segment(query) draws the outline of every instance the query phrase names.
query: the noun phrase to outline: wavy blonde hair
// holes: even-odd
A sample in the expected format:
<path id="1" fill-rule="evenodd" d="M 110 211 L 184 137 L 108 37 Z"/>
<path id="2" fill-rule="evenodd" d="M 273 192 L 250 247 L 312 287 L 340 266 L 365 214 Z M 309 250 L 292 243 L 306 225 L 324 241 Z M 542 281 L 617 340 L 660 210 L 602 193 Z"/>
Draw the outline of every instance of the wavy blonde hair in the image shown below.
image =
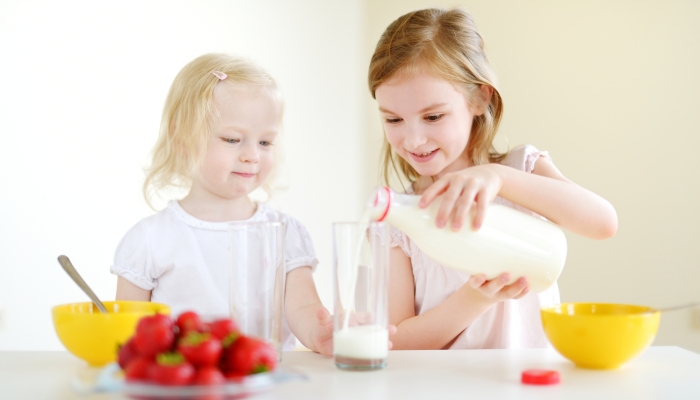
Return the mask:
<path id="1" fill-rule="evenodd" d="M 200 165 L 207 148 L 213 124 L 219 114 L 213 104 L 213 96 L 214 88 L 221 80 L 211 72 L 218 71 L 225 73 L 227 77 L 222 83 L 248 85 L 267 93 L 282 104 L 282 97 L 277 83 L 266 71 L 256 64 L 246 59 L 232 55 L 211 53 L 201 56 L 188 63 L 175 77 L 165 101 L 159 135 L 152 152 L 151 165 L 145 169 L 146 177 L 143 186 L 143 196 L 151 208 L 153 196 L 171 187 L 182 188 L 191 187 L 193 177 Z"/>
<path id="2" fill-rule="evenodd" d="M 502 99 L 497 89 L 497 80 L 485 54 L 483 41 L 470 14 L 460 9 L 425 9 L 405 14 L 390 24 L 380 38 L 370 62 L 368 81 L 372 96 L 376 99 L 375 92 L 380 85 L 398 74 L 408 78 L 422 71 L 426 71 L 451 83 L 466 96 L 470 105 L 480 107 L 485 113 L 474 118 L 466 150 L 467 154 L 474 165 L 501 161 L 506 155 L 495 150 L 493 143 L 503 112 Z M 397 157 L 385 137 L 383 142 L 382 159 L 382 177 L 387 185 L 392 168 L 400 180 L 404 177 L 413 183 L 420 175 L 405 159 Z M 483 84 L 493 88 L 491 99 L 485 99 L 480 89 Z"/>

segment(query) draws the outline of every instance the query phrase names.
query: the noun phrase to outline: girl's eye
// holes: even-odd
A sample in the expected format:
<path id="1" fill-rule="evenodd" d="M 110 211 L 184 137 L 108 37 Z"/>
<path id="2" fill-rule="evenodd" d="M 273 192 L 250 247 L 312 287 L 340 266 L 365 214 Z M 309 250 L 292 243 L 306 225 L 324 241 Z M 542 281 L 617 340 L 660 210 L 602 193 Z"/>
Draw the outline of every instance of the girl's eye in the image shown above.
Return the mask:
<path id="1" fill-rule="evenodd" d="M 235 139 L 222 137 L 222 141 L 232 144 L 234 144 L 240 142 L 240 140 L 239 139 Z"/>
<path id="2" fill-rule="evenodd" d="M 395 124 L 400 122 L 403 120 L 400 118 L 385 118 L 386 123 L 393 124 Z"/>
<path id="3" fill-rule="evenodd" d="M 425 117 L 425 120 L 432 122 L 440 120 L 444 115 L 445 114 L 437 114 L 433 115 L 429 115 Z"/>
<path id="4" fill-rule="evenodd" d="M 272 146 L 273 144 L 272 142 L 264 141 L 260 141 L 259 144 L 265 147 Z"/>

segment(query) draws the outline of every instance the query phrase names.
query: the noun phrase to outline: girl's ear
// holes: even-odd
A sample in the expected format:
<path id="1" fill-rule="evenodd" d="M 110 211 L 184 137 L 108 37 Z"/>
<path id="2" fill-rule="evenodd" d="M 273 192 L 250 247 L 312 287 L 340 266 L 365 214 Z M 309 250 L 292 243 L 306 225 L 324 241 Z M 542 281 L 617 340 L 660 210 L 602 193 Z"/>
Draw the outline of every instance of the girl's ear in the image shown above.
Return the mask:
<path id="1" fill-rule="evenodd" d="M 490 103 L 491 98 L 493 94 L 493 87 L 489 85 L 482 84 L 479 88 L 479 101 L 476 105 L 474 111 L 474 116 L 479 116 L 484 114 Z"/>

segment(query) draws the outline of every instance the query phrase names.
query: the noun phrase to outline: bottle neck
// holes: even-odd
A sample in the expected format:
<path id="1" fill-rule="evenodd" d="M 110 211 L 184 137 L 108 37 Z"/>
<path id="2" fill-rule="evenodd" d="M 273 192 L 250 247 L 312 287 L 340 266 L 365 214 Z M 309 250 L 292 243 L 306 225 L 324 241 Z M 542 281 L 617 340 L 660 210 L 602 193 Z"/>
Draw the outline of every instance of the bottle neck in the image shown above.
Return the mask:
<path id="1" fill-rule="evenodd" d="M 373 193 L 369 197 L 366 204 L 366 208 L 369 215 L 372 220 L 379 222 L 383 221 L 386 217 L 392 205 L 393 192 L 387 186 L 382 186 L 374 189 Z"/>
<path id="2" fill-rule="evenodd" d="M 396 193 L 386 186 L 376 187 L 366 204 L 366 208 L 371 219 L 378 222 L 384 221 L 391 212 L 392 209 L 403 206 L 417 206 L 420 199 L 419 195 L 402 194 Z"/>

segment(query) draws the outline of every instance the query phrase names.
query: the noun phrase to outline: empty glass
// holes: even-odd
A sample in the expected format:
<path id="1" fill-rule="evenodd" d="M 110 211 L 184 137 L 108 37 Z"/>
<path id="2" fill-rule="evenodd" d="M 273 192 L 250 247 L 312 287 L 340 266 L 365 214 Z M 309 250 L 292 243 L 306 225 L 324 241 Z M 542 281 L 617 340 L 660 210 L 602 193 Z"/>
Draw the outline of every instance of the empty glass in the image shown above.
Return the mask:
<path id="1" fill-rule="evenodd" d="M 243 334 L 260 338 L 274 345 L 280 360 L 283 334 L 283 305 L 285 282 L 285 256 L 284 251 L 285 225 L 280 222 L 231 222 L 229 226 L 230 244 L 230 289 L 229 294 L 231 316 L 238 324 Z"/>

